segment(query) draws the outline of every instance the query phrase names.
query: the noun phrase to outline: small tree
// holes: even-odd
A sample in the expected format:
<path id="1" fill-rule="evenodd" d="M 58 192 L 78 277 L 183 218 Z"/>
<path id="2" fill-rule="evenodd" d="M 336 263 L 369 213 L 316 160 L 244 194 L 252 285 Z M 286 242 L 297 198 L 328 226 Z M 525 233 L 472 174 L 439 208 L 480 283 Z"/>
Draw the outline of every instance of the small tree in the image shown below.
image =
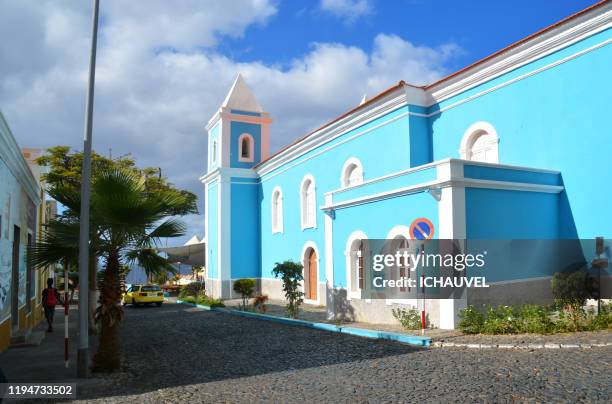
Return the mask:
<path id="1" fill-rule="evenodd" d="M 571 322 L 574 330 L 578 330 L 579 324 L 585 315 L 583 307 L 587 299 L 593 295 L 595 279 L 586 271 L 586 267 L 576 271 L 558 272 L 553 275 L 551 284 L 554 301 L 556 306 L 562 309 L 561 317 L 567 317 Z"/>
<path id="2" fill-rule="evenodd" d="M 556 305 L 570 311 L 579 311 L 585 303 L 587 299 L 591 297 L 594 289 L 594 280 L 586 270 L 577 270 L 579 271 L 562 272 L 558 272 L 553 275 L 551 284 L 553 297 Z"/>
<path id="3" fill-rule="evenodd" d="M 298 289 L 303 277 L 302 272 L 304 267 L 300 264 L 292 261 L 285 261 L 281 263 L 276 263 L 273 272 L 276 278 L 280 277 L 283 283 L 283 289 L 288 303 L 286 307 L 288 316 L 291 318 L 297 318 L 298 314 L 299 306 L 303 301 L 304 293 Z"/>
<path id="4" fill-rule="evenodd" d="M 255 288 L 255 281 L 252 279 L 239 279 L 234 282 L 233 288 L 234 292 L 240 294 L 242 299 L 242 306 L 243 310 L 246 310 L 247 303 L 249 298 L 253 295 Z"/>

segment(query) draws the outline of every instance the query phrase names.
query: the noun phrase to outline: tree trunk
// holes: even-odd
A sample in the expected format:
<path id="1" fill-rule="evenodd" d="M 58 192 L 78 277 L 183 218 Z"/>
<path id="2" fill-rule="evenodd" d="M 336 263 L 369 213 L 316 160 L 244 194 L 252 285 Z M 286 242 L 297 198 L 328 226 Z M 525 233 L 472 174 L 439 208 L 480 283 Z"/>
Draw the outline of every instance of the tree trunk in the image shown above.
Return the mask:
<path id="1" fill-rule="evenodd" d="M 98 350 L 93 358 L 93 371 L 109 372 L 120 368 L 120 325 L 123 315 L 123 311 L 120 305 L 121 292 L 119 253 L 115 251 L 109 255 L 101 284 L 100 305 L 97 314 L 97 319 L 101 326 Z"/>

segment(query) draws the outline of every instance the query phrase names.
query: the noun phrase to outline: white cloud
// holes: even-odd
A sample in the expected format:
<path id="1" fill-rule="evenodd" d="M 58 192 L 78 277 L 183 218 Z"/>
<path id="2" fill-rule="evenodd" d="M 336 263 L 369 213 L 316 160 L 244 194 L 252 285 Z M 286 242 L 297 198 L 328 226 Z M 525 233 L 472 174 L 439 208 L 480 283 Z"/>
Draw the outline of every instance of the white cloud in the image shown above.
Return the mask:
<path id="1" fill-rule="evenodd" d="M 372 11 L 372 7 L 369 0 L 321 0 L 320 7 L 322 10 L 343 18 L 350 23 L 363 16 L 370 14 Z"/>
<path id="2" fill-rule="evenodd" d="M 170 8 L 165 1 L 129 2 L 107 0 L 103 2 L 96 82 L 94 128 L 94 149 L 105 154 L 111 147 L 114 156 L 131 152 L 140 165 L 160 166 L 173 183 L 196 192 L 202 198 L 202 186 L 197 179 L 205 171 L 206 145 L 204 125 L 220 105 L 236 74 L 242 72 L 261 104 L 274 118 L 271 133 L 273 151 L 358 104 L 364 92 L 371 96 L 402 79 L 414 84 L 430 82 L 446 73 L 445 63 L 460 50 L 451 44 L 436 48 L 415 45 L 395 35 L 380 34 L 375 38 L 371 52 L 337 43 L 315 43 L 307 53 L 284 68 L 259 62 L 240 63 L 218 52 L 215 47 L 222 35 L 241 36 L 250 24 L 264 24 L 275 12 L 274 6 L 264 0 L 224 2 L 225 8 L 218 7 L 219 2 L 174 2 Z M 56 2 L 25 1 L 5 1 L 0 18 L 0 35 L 5 38 L 19 26 L 20 35 L 9 41 L 0 41 L 0 105 L 21 146 L 44 147 L 63 144 L 82 149 L 82 139 L 91 10 L 80 1 L 58 6 Z M 190 217 L 190 233 L 203 234 L 203 220 Z"/>

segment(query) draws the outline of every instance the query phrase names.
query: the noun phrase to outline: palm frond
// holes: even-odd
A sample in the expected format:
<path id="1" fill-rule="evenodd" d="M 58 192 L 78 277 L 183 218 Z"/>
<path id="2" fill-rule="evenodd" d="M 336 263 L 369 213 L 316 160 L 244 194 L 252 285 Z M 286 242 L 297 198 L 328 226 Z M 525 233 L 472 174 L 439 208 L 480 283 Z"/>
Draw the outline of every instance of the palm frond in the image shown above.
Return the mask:
<path id="1" fill-rule="evenodd" d="M 168 260 L 157 254 L 156 250 L 149 248 L 142 248 L 129 251 L 126 255 L 126 257 L 130 263 L 137 263 L 144 270 L 148 277 L 152 275 L 155 276 L 166 272 L 174 274 L 176 273 L 176 268 L 170 264 Z"/>

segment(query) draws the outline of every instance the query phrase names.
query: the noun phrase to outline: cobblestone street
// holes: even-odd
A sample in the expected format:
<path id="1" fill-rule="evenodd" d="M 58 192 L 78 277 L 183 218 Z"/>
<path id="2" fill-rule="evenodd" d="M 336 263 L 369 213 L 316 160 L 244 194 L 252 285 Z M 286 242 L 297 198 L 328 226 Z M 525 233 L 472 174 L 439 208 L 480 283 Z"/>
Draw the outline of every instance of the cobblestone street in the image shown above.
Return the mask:
<path id="1" fill-rule="evenodd" d="M 175 304 L 166 304 L 162 307 L 127 308 L 123 336 L 124 367 L 121 372 L 103 377 L 102 381 L 81 385 L 78 399 L 105 402 L 411 402 L 522 401 L 526 400 L 577 402 L 610 401 L 612 394 L 612 347 L 556 350 L 478 350 L 442 348 L 423 349 L 395 343 L 360 338 L 205 311 Z"/>

